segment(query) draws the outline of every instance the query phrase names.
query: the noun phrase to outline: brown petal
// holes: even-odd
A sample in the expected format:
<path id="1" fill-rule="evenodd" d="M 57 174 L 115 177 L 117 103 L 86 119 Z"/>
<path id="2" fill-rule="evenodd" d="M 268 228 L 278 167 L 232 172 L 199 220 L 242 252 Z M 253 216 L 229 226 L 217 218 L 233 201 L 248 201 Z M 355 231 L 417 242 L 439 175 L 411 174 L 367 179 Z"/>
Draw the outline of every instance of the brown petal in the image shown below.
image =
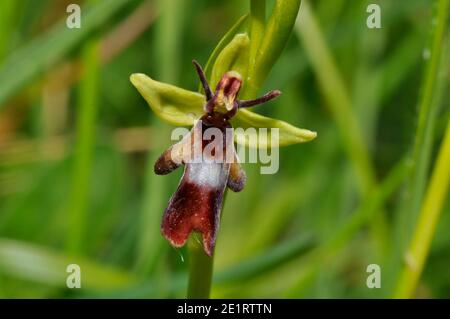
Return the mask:
<path id="1" fill-rule="evenodd" d="M 246 174 L 243 168 L 242 168 L 236 155 L 235 155 L 233 164 L 231 162 L 227 186 L 234 192 L 240 192 L 244 187 L 246 183 L 246 178 L 247 180 Z"/>

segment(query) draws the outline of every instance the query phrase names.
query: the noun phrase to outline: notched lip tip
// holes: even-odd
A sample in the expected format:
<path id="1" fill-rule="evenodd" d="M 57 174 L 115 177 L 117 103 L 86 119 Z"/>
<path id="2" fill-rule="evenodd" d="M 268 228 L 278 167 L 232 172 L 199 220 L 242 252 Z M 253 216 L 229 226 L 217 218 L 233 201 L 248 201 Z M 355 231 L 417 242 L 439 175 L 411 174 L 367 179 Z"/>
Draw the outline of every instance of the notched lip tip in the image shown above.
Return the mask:
<path id="1" fill-rule="evenodd" d="M 170 243 L 172 247 L 176 248 L 180 248 L 184 246 L 187 242 L 187 239 L 180 243 L 174 241 L 165 233 L 163 229 L 161 229 L 161 232 L 164 238 Z M 207 246 L 203 245 L 203 250 L 208 257 L 212 258 L 214 253 L 214 248 L 213 246 L 210 250 Z"/>

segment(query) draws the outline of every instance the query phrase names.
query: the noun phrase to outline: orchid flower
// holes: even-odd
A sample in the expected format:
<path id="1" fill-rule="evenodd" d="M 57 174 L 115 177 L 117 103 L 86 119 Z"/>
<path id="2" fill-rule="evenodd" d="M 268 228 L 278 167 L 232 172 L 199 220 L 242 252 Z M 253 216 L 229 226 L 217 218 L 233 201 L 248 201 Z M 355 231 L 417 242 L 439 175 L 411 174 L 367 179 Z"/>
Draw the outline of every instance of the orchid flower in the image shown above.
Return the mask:
<path id="1" fill-rule="evenodd" d="M 155 163 L 154 172 L 161 175 L 167 174 L 184 164 L 184 173 L 177 189 L 171 198 L 164 213 L 161 229 L 163 235 L 174 247 L 182 247 L 192 231 L 202 233 L 203 249 L 207 255 L 212 256 L 219 226 L 224 192 L 227 187 L 236 192 L 242 190 L 246 182 L 246 177 L 235 151 L 234 142 L 253 148 L 264 148 L 289 145 L 311 141 L 318 134 L 308 130 L 298 128 L 283 121 L 263 116 L 249 110 L 247 108 L 268 102 L 282 93 L 276 89 L 256 99 L 239 99 L 239 93 L 246 92 L 245 97 L 255 95 L 269 72 L 271 67 L 281 52 L 289 34 L 298 11 L 300 0 L 277 1 L 266 28 L 267 36 L 262 40 L 256 57 L 251 58 L 249 53 L 251 44 L 247 33 L 237 33 L 246 20 L 245 16 L 226 34 L 212 55 L 205 70 L 211 69 L 209 83 L 203 69 L 197 62 L 193 61 L 196 70 L 199 77 L 203 94 L 156 81 L 143 74 L 132 74 L 130 80 L 158 117 L 172 125 L 181 126 L 192 126 L 190 133 L 179 142 L 168 148 Z M 260 138 L 250 138 L 238 130 L 232 135 L 226 133 L 232 128 L 278 128 L 279 136 L 278 145 L 274 146 Z M 204 134 L 208 128 L 213 128 L 225 134 L 225 137 L 205 138 Z M 219 151 L 212 151 L 206 157 L 203 151 L 220 141 Z M 208 83 L 217 84 L 213 93 Z M 201 136 L 199 142 L 196 136 Z M 194 154 L 201 154 L 200 158 Z"/>
<path id="2" fill-rule="evenodd" d="M 163 175 L 170 173 L 181 165 L 185 165 L 184 173 L 177 190 L 171 198 L 165 211 L 161 227 L 162 235 L 175 247 L 180 247 L 184 245 L 192 231 L 196 231 L 202 234 L 205 253 L 211 256 L 213 252 L 220 220 L 224 191 L 227 186 L 233 191 L 238 192 L 242 190 L 246 181 L 245 171 L 241 167 L 237 158 L 232 137 L 226 134 L 226 130 L 232 128 L 231 120 L 236 117 L 242 121 L 249 121 L 243 116 L 238 116 L 246 108 L 265 103 L 279 96 L 281 92 L 277 90 L 271 91 L 259 98 L 251 100 L 237 100 L 242 84 L 242 77 L 237 71 L 229 71 L 224 74 L 218 84 L 213 95 L 206 78 L 205 74 L 200 65 L 194 60 L 194 64 L 205 92 L 204 96 L 197 93 L 187 91 L 165 84 L 159 83 L 142 74 L 135 74 L 131 75 L 131 81 L 159 116 L 173 124 L 191 124 L 180 121 L 187 121 L 191 113 L 202 115 L 193 127 L 189 136 L 166 150 L 157 161 L 154 168 L 156 174 Z M 215 128 L 220 130 L 226 138 L 223 142 L 222 152 L 217 152 L 199 161 L 190 162 L 185 160 L 187 153 L 194 153 L 195 143 L 195 138 L 191 138 L 197 133 L 201 138 L 200 149 L 204 151 L 207 145 L 217 141 L 205 138 L 204 131 L 209 128 Z M 283 130 L 284 141 L 280 139 L 285 145 L 293 141 L 302 142 L 309 141 L 315 137 L 317 133 L 296 128 L 284 122 L 263 117 L 254 113 L 247 111 L 247 116 L 259 119 L 259 123 L 271 123 Z M 223 155 L 231 151 L 232 161 L 227 161 Z M 179 103 L 176 108 L 168 102 Z M 182 109 L 187 109 L 184 113 L 176 114 Z M 204 155 L 203 151 L 198 154 Z"/>

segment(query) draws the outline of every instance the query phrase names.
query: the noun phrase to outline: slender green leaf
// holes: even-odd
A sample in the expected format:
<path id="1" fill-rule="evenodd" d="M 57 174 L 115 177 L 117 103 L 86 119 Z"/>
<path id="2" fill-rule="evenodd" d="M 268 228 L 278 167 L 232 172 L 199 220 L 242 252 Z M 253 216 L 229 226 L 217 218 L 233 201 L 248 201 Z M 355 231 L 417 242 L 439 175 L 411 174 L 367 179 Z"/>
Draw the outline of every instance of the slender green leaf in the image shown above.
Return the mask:
<path id="1" fill-rule="evenodd" d="M 60 287 L 66 287 L 66 280 L 70 273 L 67 272 L 67 266 L 71 264 L 76 264 L 80 266 L 81 276 L 81 285 L 82 289 L 99 291 L 124 288 L 136 284 L 134 276 L 110 266 L 102 265 L 83 258 L 67 256 L 58 253 L 38 246 L 23 242 L 6 239 L 0 239 L 0 271 L 5 274 L 16 277 L 48 285 Z"/>
<path id="2" fill-rule="evenodd" d="M 86 7 L 83 11 L 82 27 L 79 29 L 69 29 L 66 25 L 66 21 L 62 21 L 43 35 L 35 39 L 16 51 L 10 56 L 6 60 L 0 67 L 0 109 L 4 106 L 8 99 L 32 81 L 42 72 L 60 59 L 84 40 L 94 31 L 104 24 L 115 14 L 121 10 L 133 0 L 110 0 L 108 1 L 99 1 L 94 5 Z"/>

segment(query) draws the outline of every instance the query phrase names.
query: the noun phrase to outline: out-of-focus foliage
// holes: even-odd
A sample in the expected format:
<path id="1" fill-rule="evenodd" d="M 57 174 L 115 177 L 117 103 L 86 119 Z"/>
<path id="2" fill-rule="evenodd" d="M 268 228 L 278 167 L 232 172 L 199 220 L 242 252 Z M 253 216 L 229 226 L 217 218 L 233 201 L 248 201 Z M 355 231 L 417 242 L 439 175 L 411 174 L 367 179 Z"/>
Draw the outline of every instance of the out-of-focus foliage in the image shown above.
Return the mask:
<path id="1" fill-rule="evenodd" d="M 165 177 L 154 176 L 148 168 L 164 147 L 171 145 L 169 125 L 159 123 L 129 81 L 130 74 L 140 73 L 196 92 L 199 83 L 191 62 L 194 58 L 204 65 L 220 39 L 238 19 L 249 11 L 250 1 L 177 0 L 178 6 L 163 5 L 164 1 L 144 0 L 106 0 L 81 2 L 82 29 L 65 28 L 67 0 L 30 1 L 1 0 L 0 13 L 0 297 L 184 297 L 187 265 L 185 249 L 173 249 L 161 238 L 159 222 L 165 204 L 176 187 L 181 171 Z M 274 175 L 260 175 L 258 164 L 244 164 L 249 179 L 242 193 L 228 193 L 216 249 L 213 297 L 360 297 L 392 297 L 402 268 L 403 259 L 415 229 L 421 205 L 449 119 L 449 27 L 445 27 L 437 49 L 429 43 L 434 3 L 447 1 L 415 0 L 316 0 L 302 3 L 299 19 L 288 44 L 268 76 L 260 93 L 279 88 L 284 95 L 255 112 L 319 132 L 314 142 L 280 149 L 280 171 Z M 447 195 L 416 294 L 422 297 L 449 297 L 450 200 Z M 366 24 L 368 3 L 378 2 L 382 9 L 382 29 L 367 29 Z M 81 265 L 82 289 L 66 288 L 66 266 L 73 263 Z M 381 289 L 369 289 L 366 285 L 368 264 L 379 264 L 382 271 Z M 426 89 L 430 60 L 437 65 L 433 87 Z M 429 108 L 424 121 L 419 121 L 425 103 Z M 267 13 L 276 1 L 267 0 Z M 420 197 L 411 199 L 411 190 Z M 423 135 L 418 143 L 417 132 Z"/>

